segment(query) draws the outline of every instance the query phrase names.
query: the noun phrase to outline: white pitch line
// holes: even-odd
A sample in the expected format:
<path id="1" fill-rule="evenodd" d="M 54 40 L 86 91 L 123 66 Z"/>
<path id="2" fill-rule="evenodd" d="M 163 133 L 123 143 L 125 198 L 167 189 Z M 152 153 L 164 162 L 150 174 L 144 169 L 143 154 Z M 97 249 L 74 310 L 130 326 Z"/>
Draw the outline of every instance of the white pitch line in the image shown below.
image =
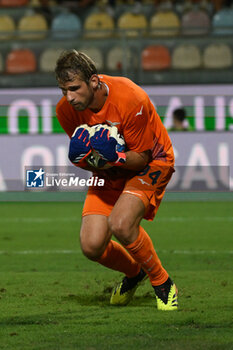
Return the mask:
<path id="1" fill-rule="evenodd" d="M 233 216 L 228 216 L 224 217 L 218 216 L 220 217 L 212 216 L 214 217 L 209 216 L 203 217 L 182 217 L 176 216 L 178 217 L 158 218 L 155 220 L 161 221 L 168 222 L 166 221 L 175 222 L 183 222 L 196 221 L 200 221 L 202 220 L 207 221 L 224 222 L 229 221 L 229 222 L 233 221 Z"/>
<path id="2" fill-rule="evenodd" d="M 65 222 L 79 222 L 81 221 L 81 217 L 63 217 L 65 218 L 59 217 L 25 217 L 6 217 L 4 218 L 0 218 L 0 222 L 3 223 L 29 223 L 44 224 L 48 223 Z M 215 217 L 217 216 L 195 217 L 174 216 L 172 217 L 159 217 L 155 219 L 156 221 L 163 222 L 192 222 L 204 220 L 204 221 L 217 222 L 232 222 L 233 220 L 233 216 L 222 216 Z"/>
<path id="3" fill-rule="evenodd" d="M 23 250 L 21 251 L 0 251 L 0 255 L 44 255 L 63 254 L 67 255 L 76 254 L 82 254 L 81 250 Z M 201 255 L 210 254 L 215 255 L 222 254 L 231 255 L 233 254 L 233 250 L 222 251 L 212 250 L 157 250 L 158 253 L 172 254 L 183 255 Z"/>
<path id="4" fill-rule="evenodd" d="M 82 251 L 74 250 L 23 250 L 21 251 L 0 251 L 0 255 L 42 255 L 59 254 L 80 254 L 81 252 Z"/>
<path id="5" fill-rule="evenodd" d="M 233 254 L 233 250 L 228 251 L 224 251 L 208 250 L 170 250 L 172 251 L 166 250 L 158 250 L 158 253 L 173 254 L 191 255 L 196 255 L 213 254 Z"/>
<path id="6" fill-rule="evenodd" d="M 9 218 L 11 217 L 7 217 L 5 218 L 0 218 L 0 222 L 3 223 L 36 223 L 36 224 L 40 223 L 44 224 L 45 223 L 67 222 L 76 222 L 81 221 L 81 218 L 79 217 L 63 217 L 65 218 L 59 217 L 54 218 L 48 217 L 41 217 L 43 218 L 37 217 L 17 217 Z"/>

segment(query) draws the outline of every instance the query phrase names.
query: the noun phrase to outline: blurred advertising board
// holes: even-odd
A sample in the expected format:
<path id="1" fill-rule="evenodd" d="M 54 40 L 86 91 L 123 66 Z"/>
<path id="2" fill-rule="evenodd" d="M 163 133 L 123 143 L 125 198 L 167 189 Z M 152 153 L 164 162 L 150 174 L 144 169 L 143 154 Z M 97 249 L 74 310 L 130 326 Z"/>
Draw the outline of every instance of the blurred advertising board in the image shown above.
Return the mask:
<path id="1" fill-rule="evenodd" d="M 233 131 L 233 85 L 172 85 L 170 86 L 143 86 L 144 90 L 149 94 L 151 100 L 155 106 L 164 124 L 167 128 L 171 127 L 172 121 L 172 111 L 181 106 L 185 107 L 187 114 L 187 122 L 192 129 L 198 131 Z M 33 88 L 29 89 L 0 89 L 0 134 L 40 134 L 63 133 L 55 115 L 55 107 L 61 96 L 61 91 L 57 88 Z"/>
<path id="2" fill-rule="evenodd" d="M 85 191 L 85 184 L 91 173 L 78 168 L 72 165 L 67 158 L 69 141 L 68 136 L 61 134 L 55 135 L 0 135 L 0 191 L 24 191 L 26 181 L 27 183 L 27 190 L 58 191 L 62 190 L 66 191 L 70 190 Z M 176 159 L 176 171 L 169 185 L 169 190 L 172 191 L 233 191 L 233 158 L 232 154 L 233 146 L 233 138 L 231 132 L 205 132 L 201 133 L 193 132 L 171 132 L 170 136 L 173 142 Z M 47 188 L 43 187 L 42 180 L 47 182 Z M 68 183 L 72 185 L 72 189 L 67 187 Z M 47 177 L 47 180 L 42 177 Z M 63 188 L 59 185 L 64 185 Z"/>

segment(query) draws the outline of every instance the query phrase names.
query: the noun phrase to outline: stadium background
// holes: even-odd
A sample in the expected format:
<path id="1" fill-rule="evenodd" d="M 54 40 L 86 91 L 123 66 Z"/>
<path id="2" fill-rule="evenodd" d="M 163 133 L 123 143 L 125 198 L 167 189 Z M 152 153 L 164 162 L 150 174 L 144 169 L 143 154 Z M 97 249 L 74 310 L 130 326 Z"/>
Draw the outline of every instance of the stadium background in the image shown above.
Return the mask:
<path id="1" fill-rule="evenodd" d="M 24 172 L 24 165 L 69 165 L 66 155 L 68 142 L 55 116 L 55 106 L 61 95 L 56 83 L 53 71 L 57 57 L 62 50 L 74 48 L 85 52 L 90 55 L 97 64 L 100 73 L 127 76 L 143 87 L 148 93 L 165 125 L 169 129 L 172 124 L 172 113 L 175 108 L 182 106 L 186 109 L 188 126 L 193 130 L 192 134 L 184 134 L 170 133 L 176 150 L 177 166 L 203 165 L 228 166 L 232 160 L 229 152 L 232 147 L 233 113 L 233 64 L 232 21 L 233 11 L 230 1 L 165 1 L 125 2 L 87 1 L 84 6 L 83 1 L 51 1 L 1 0 L 0 5 L 0 38 L 1 42 L 0 65 L 0 127 L 1 157 L 0 165 L 1 191 L 23 190 Z M 4 157 L 6 148 L 11 156 L 11 163 Z M 12 180 L 22 181 L 21 187 L 13 184 Z M 183 144 L 187 145 L 185 152 Z M 230 187 L 233 186 L 231 178 Z"/>
<path id="2" fill-rule="evenodd" d="M 0 0 L 0 181 L 1 269 L 0 302 L 4 301 L 1 323 L 5 328 L 2 349 L 120 349 L 157 349 L 154 340 L 160 349 L 166 348 L 174 342 L 176 349 L 200 349 L 222 349 L 232 349 L 233 340 L 230 334 L 229 306 L 232 281 L 232 268 L 229 261 L 232 257 L 233 121 L 233 7 L 230 1 L 130 1 L 91 1 L 85 4 L 81 1 Z M 152 301 L 148 292 L 140 295 L 128 313 L 132 318 L 128 321 L 124 311 L 108 310 L 108 294 L 111 284 L 110 272 L 98 269 L 81 257 L 76 239 L 84 194 L 82 188 L 75 192 L 24 191 L 25 167 L 61 165 L 66 167 L 70 165 L 67 158 L 68 139 L 56 120 L 55 107 L 61 95 L 56 83 L 53 71 L 57 57 L 62 50 L 72 48 L 84 51 L 96 62 L 100 73 L 127 76 L 144 88 L 148 93 L 167 129 L 171 127 L 173 109 L 182 106 L 186 109 L 188 124 L 193 131 L 178 132 L 168 131 L 175 147 L 177 170 L 203 166 L 212 169 L 201 173 L 202 188 L 193 188 L 200 174 L 196 172 L 187 186 L 182 186 L 182 179 L 170 187 L 154 227 L 167 234 L 152 237 L 159 246 L 160 255 L 179 282 L 183 307 L 177 327 L 181 333 L 181 342 L 176 333 L 176 317 L 156 315 L 156 329 L 141 329 L 141 338 L 134 335 L 139 332 L 136 320 L 140 319 L 142 305 L 148 309 Z M 219 295 L 210 299 L 205 310 L 201 300 L 205 300 L 206 291 L 214 288 L 216 280 L 220 281 Z M 133 328 L 115 328 L 115 319 L 120 319 L 123 325 L 131 323 L 133 318 Z M 96 325 L 85 322 L 89 311 L 95 318 Z M 106 330 L 101 317 L 112 317 Z M 65 315 L 57 313 L 56 299 L 62 309 Z M 144 315 L 147 327 L 153 314 Z M 113 332 L 124 334 L 122 342 Z M 195 280 L 201 274 L 202 288 Z M 29 304 L 26 298 L 32 299 L 40 304 Z M 102 292 L 93 298 L 100 284 Z M 193 306 L 191 298 L 196 292 L 197 298 Z M 212 304 L 218 305 L 218 310 L 212 310 Z M 200 317 L 197 308 L 205 312 Z M 58 331 L 57 324 L 65 326 Z M 91 283 L 87 274 L 96 281 Z M 94 339 L 88 338 L 91 331 Z M 169 336 L 164 330 L 169 329 Z"/>

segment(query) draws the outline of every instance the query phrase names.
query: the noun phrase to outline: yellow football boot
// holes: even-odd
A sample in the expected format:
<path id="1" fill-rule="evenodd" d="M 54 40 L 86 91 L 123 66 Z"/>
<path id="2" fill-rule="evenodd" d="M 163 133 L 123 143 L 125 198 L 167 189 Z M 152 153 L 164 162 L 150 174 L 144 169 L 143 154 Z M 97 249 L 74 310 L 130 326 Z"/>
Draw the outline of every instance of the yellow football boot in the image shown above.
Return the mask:
<path id="1" fill-rule="evenodd" d="M 178 291 L 175 284 L 172 282 L 170 278 L 168 278 L 168 279 L 162 286 L 154 287 L 157 303 L 157 309 L 159 310 L 166 311 L 170 311 L 177 310 L 178 308 L 178 298 L 177 300 Z"/>
<path id="2" fill-rule="evenodd" d="M 123 281 L 116 286 L 113 291 L 110 300 L 110 304 L 113 305 L 122 305 L 120 306 L 126 305 L 131 301 L 135 292 L 138 287 L 147 277 L 146 273 L 141 269 L 138 275 L 132 278 L 124 277 Z"/>

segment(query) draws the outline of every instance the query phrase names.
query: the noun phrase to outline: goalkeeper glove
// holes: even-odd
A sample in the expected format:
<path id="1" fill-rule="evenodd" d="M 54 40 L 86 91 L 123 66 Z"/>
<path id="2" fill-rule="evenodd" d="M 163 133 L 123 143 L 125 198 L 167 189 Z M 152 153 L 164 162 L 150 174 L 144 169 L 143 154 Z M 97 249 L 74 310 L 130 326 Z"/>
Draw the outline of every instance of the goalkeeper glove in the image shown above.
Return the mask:
<path id="1" fill-rule="evenodd" d="M 123 152 L 118 152 L 118 140 L 117 142 L 118 131 L 116 127 L 109 128 L 101 127 L 95 132 L 95 134 L 94 135 L 90 137 L 90 140 L 91 146 L 100 156 L 102 158 L 108 162 L 112 163 L 112 165 L 119 166 L 125 163 L 126 161 L 126 154 Z"/>
<path id="2" fill-rule="evenodd" d="M 75 129 L 75 130 L 70 141 L 68 157 L 72 163 L 79 163 L 87 157 L 91 152 L 91 147 L 89 137 L 90 139 L 90 129 L 87 124 L 83 124 Z"/>

